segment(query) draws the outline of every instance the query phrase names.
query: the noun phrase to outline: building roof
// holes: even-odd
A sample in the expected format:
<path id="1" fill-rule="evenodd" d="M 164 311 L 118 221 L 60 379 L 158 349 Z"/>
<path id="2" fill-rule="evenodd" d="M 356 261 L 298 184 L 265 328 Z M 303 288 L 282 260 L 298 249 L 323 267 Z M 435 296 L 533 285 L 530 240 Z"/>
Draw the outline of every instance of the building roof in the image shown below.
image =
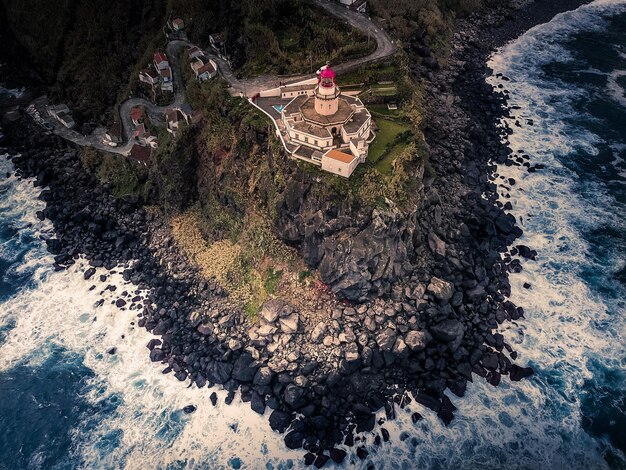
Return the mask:
<path id="1" fill-rule="evenodd" d="M 171 70 L 168 66 L 168 68 L 165 68 L 160 71 L 161 72 L 161 76 L 165 78 L 171 78 Z"/>
<path id="2" fill-rule="evenodd" d="M 167 57 L 164 52 L 159 51 L 154 53 L 154 61 L 157 63 L 163 62 L 163 61 L 167 62 L 168 61 Z"/>
<path id="3" fill-rule="evenodd" d="M 332 134 L 330 132 L 327 128 L 314 125 L 303 121 L 299 121 L 293 125 L 293 129 L 299 132 L 305 133 L 319 138 L 331 138 Z"/>
<path id="4" fill-rule="evenodd" d="M 298 95 L 284 107 L 282 112 L 283 112 L 285 116 L 288 116 L 295 113 L 298 113 L 302 104 L 309 99 L 308 95 Z"/>
<path id="5" fill-rule="evenodd" d="M 193 114 L 193 108 L 187 103 L 183 103 L 179 108 L 182 113 L 187 115 L 190 116 Z"/>
<path id="6" fill-rule="evenodd" d="M 350 120 L 344 124 L 344 129 L 346 133 L 350 134 L 358 132 L 366 121 L 370 118 L 370 114 L 363 109 L 353 114 Z"/>
<path id="7" fill-rule="evenodd" d="M 184 22 L 181 18 L 177 18 L 172 21 L 172 23 L 173 25 L 178 26 L 184 26 Z"/>
<path id="8" fill-rule="evenodd" d="M 320 115 L 315 109 L 315 99 L 311 97 L 308 99 L 301 105 L 300 110 L 304 119 L 320 125 L 332 125 L 344 123 L 353 115 L 353 108 L 349 105 L 345 99 L 341 98 L 338 99 L 338 110 L 335 114 L 328 116 Z"/>
<path id="9" fill-rule="evenodd" d="M 120 123 L 119 121 L 115 123 L 108 129 L 107 134 L 112 137 L 119 138 L 123 137 L 122 136 L 122 132 L 121 121 Z"/>
<path id="10" fill-rule="evenodd" d="M 137 121 L 142 118 L 144 113 L 142 109 L 138 107 L 133 107 L 130 112 L 130 116 L 133 120 Z"/>
<path id="11" fill-rule="evenodd" d="M 144 69 L 139 72 L 140 75 L 145 75 L 150 77 L 150 78 L 154 79 L 158 78 L 159 75 L 158 74 L 155 70 L 149 69 Z"/>
<path id="12" fill-rule="evenodd" d="M 179 110 L 171 108 L 166 110 L 166 120 L 168 123 L 177 123 L 180 119 L 184 118 L 183 117 Z"/>
<path id="13" fill-rule="evenodd" d="M 287 85 L 282 87 L 282 92 L 284 93 L 298 91 L 304 91 L 313 90 L 315 87 L 315 85 L 309 84 L 305 84 L 303 85 Z"/>
<path id="14" fill-rule="evenodd" d="M 133 133 L 133 137 L 144 137 L 147 132 L 144 124 L 140 124 L 140 125 L 136 127 Z"/>
<path id="15" fill-rule="evenodd" d="M 129 156 L 132 158 L 141 162 L 146 162 L 150 159 L 151 153 L 151 147 L 143 146 L 135 144 L 131 148 Z"/>
<path id="16" fill-rule="evenodd" d="M 336 74 L 335 73 L 330 67 L 326 67 L 321 71 L 320 76 L 322 78 L 336 78 Z"/>
<path id="17" fill-rule="evenodd" d="M 199 47 L 195 46 L 193 46 L 188 49 L 188 53 L 190 56 L 198 52 L 202 52 L 202 51 Z"/>
<path id="18" fill-rule="evenodd" d="M 356 158 L 354 155 L 345 153 L 334 149 L 332 149 L 325 154 L 325 158 L 326 157 L 339 161 L 343 163 L 349 164 Z"/>
<path id="19" fill-rule="evenodd" d="M 221 33 L 216 33 L 209 35 L 209 37 L 210 41 L 217 42 L 223 42 L 223 37 Z"/>
<path id="20" fill-rule="evenodd" d="M 207 63 L 200 67 L 196 72 L 198 75 L 204 74 L 203 73 L 207 72 L 210 74 L 214 73 L 215 71 L 215 69 L 210 62 L 207 62 Z"/>

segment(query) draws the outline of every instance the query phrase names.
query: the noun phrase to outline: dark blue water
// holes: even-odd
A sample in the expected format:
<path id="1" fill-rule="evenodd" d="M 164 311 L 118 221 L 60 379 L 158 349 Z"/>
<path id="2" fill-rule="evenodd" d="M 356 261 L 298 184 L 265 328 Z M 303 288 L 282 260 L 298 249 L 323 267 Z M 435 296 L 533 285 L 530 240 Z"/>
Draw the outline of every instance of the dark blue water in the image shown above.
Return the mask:
<path id="1" fill-rule="evenodd" d="M 523 241 L 540 252 L 537 262 L 525 262 L 522 274 L 512 276 L 512 300 L 525 308 L 527 320 L 503 326 L 503 334 L 519 353 L 521 362 L 531 364 L 537 372 L 529 381 L 494 388 L 479 379 L 469 386 L 466 398 L 450 397 L 459 408 L 459 417 L 447 428 L 434 415 L 416 405 L 387 425 L 394 443 L 375 447 L 368 436 L 369 461 L 379 468 L 626 468 L 626 356 L 624 335 L 626 328 L 626 1 L 598 1 L 531 31 L 492 58 L 492 67 L 512 79 L 503 83 L 520 109 L 514 118 L 525 124 L 511 135 L 511 147 L 529 154 L 531 164 L 544 163 L 546 169 L 529 174 L 524 167 L 503 167 L 498 172 L 517 181 L 511 192 L 513 211 L 524 229 Z M 208 407 L 210 389 L 186 388 L 147 360 L 147 333 L 132 327 L 133 314 L 116 310 L 108 299 L 102 307 L 94 306 L 99 297 L 83 279 L 80 263 L 68 272 L 54 273 L 39 237 L 50 235 L 48 226 L 33 216 L 42 206 L 31 183 L 4 177 L 11 164 L 0 158 L 0 251 L 0 468 L 254 468 L 285 469 L 299 466 L 299 454 L 285 449 L 279 436 L 269 430 L 266 418 L 255 415 L 246 405 Z M 410 417 L 412 410 L 424 414 L 424 419 L 414 426 Z M 199 408 L 193 415 L 185 415 L 181 409 L 191 403 Z M 123 280 L 114 276 L 109 282 L 123 287 Z"/>

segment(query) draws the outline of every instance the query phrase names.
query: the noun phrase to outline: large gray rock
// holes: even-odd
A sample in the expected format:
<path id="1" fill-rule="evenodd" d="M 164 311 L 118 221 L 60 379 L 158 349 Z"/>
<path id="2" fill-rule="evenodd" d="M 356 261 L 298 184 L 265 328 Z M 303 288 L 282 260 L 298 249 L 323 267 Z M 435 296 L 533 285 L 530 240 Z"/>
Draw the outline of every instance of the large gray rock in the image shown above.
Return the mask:
<path id="1" fill-rule="evenodd" d="M 350 343 L 345 346 L 344 355 L 345 353 L 345 360 L 348 362 L 352 362 L 357 361 L 360 357 L 358 347 L 356 343 Z"/>
<path id="2" fill-rule="evenodd" d="M 383 331 L 377 335 L 376 340 L 379 347 L 382 351 L 391 351 L 396 341 L 396 332 L 389 328 L 388 328 Z"/>
<path id="3" fill-rule="evenodd" d="M 293 179 L 287 182 L 283 198 L 278 207 L 279 216 L 276 222 L 277 231 L 284 240 L 298 245 L 306 263 L 319 271 L 321 279 L 335 293 L 350 300 L 360 302 L 389 292 L 393 283 L 413 270 L 409 256 L 415 251 L 414 241 L 419 239 L 416 210 L 408 213 L 400 210 L 389 200 L 384 206 L 372 210 L 353 206 L 348 198 L 342 199 L 322 197 L 315 191 L 308 191 L 308 186 Z M 419 167 L 415 179 L 420 182 L 424 167 Z"/>
<path id="4" fill-rule="evenodd" d="M 451 299 L 454 294 L 454 286 L 450 283 L 437 277 L 433 277 L 427 289 L 431 293 L 436 297 L 441 300 L 447 301 Z"/>
<path id="5" fill-rule="evenodd" d="M 283 305 L 279 300 L 274 299 L 266 302 L 261 309 L 259 313 L 259 318 L 262 323 L 270 324 L 275 322 L 278 318 Z"/>
<path id="6" fill-rule="evenodd" d="M 436 324 L 429 329 L 434 338 L 440 341 L 448 343 L 451 350 L 455 351 L 460 345 L 465 331 L 465 327 L 460 321 L 453 319 L 449 319 Z"/>
<path id="7" fill-rule="evenodd" d="M 429 246 L 432 252 L 440 255 L 441 256 L 446 256 L 446 243 L 433 232 L 430 232 L 428 238 Z"/>
<path id="8" fill-rule="evenodd" d="M 322 322 L 321 322 L 316 325 L 316 326 L 311 333 L 311 341 L 316 344 L 320 343 L 325 333 L 327 328 L 326 323 Z"/>
<path id="9" fill-rule="evenodd" d="M 299 324 L 299 317 L 298 313 L 293 313 L 287 317 L 282 318 L 281 317 L 279 321 L 282 332 L 288 334 L 297 332 Z"/>
<path id="10" fill-rule="evenodd" d="M 426 348 L 427 344 L 432 340 L 431 334 L 427 331 L 411 331 L 406 334 L 405 341 L 406 345 L 414 352 L 418 352 Z"/>

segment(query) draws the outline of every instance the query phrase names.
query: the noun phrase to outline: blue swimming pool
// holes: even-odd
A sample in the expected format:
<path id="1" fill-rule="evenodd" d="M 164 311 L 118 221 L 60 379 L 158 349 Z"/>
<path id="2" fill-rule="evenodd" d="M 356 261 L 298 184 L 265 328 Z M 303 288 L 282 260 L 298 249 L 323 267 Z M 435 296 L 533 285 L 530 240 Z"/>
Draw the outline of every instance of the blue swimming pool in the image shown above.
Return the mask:
<path id="1" fill-rule="evenodd" d="M 273 108 L 279 113 L 283 112 L 282 111 L 285 107 L 285 105 L 273 105 Z"/>

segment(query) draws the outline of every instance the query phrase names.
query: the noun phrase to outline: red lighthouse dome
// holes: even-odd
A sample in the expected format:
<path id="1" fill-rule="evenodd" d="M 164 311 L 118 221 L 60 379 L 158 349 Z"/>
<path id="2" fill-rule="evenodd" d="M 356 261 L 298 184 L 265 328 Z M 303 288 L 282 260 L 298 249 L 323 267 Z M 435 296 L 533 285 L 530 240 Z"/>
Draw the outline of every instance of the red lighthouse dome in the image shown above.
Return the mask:
<path id="1" fill-rule="evenodd" d="M 319 81 L 321 87 L 329 88 L 335 86 L 336 75 L 334 71 L 329 67 L 327 67 L 320 72 Z"/>

